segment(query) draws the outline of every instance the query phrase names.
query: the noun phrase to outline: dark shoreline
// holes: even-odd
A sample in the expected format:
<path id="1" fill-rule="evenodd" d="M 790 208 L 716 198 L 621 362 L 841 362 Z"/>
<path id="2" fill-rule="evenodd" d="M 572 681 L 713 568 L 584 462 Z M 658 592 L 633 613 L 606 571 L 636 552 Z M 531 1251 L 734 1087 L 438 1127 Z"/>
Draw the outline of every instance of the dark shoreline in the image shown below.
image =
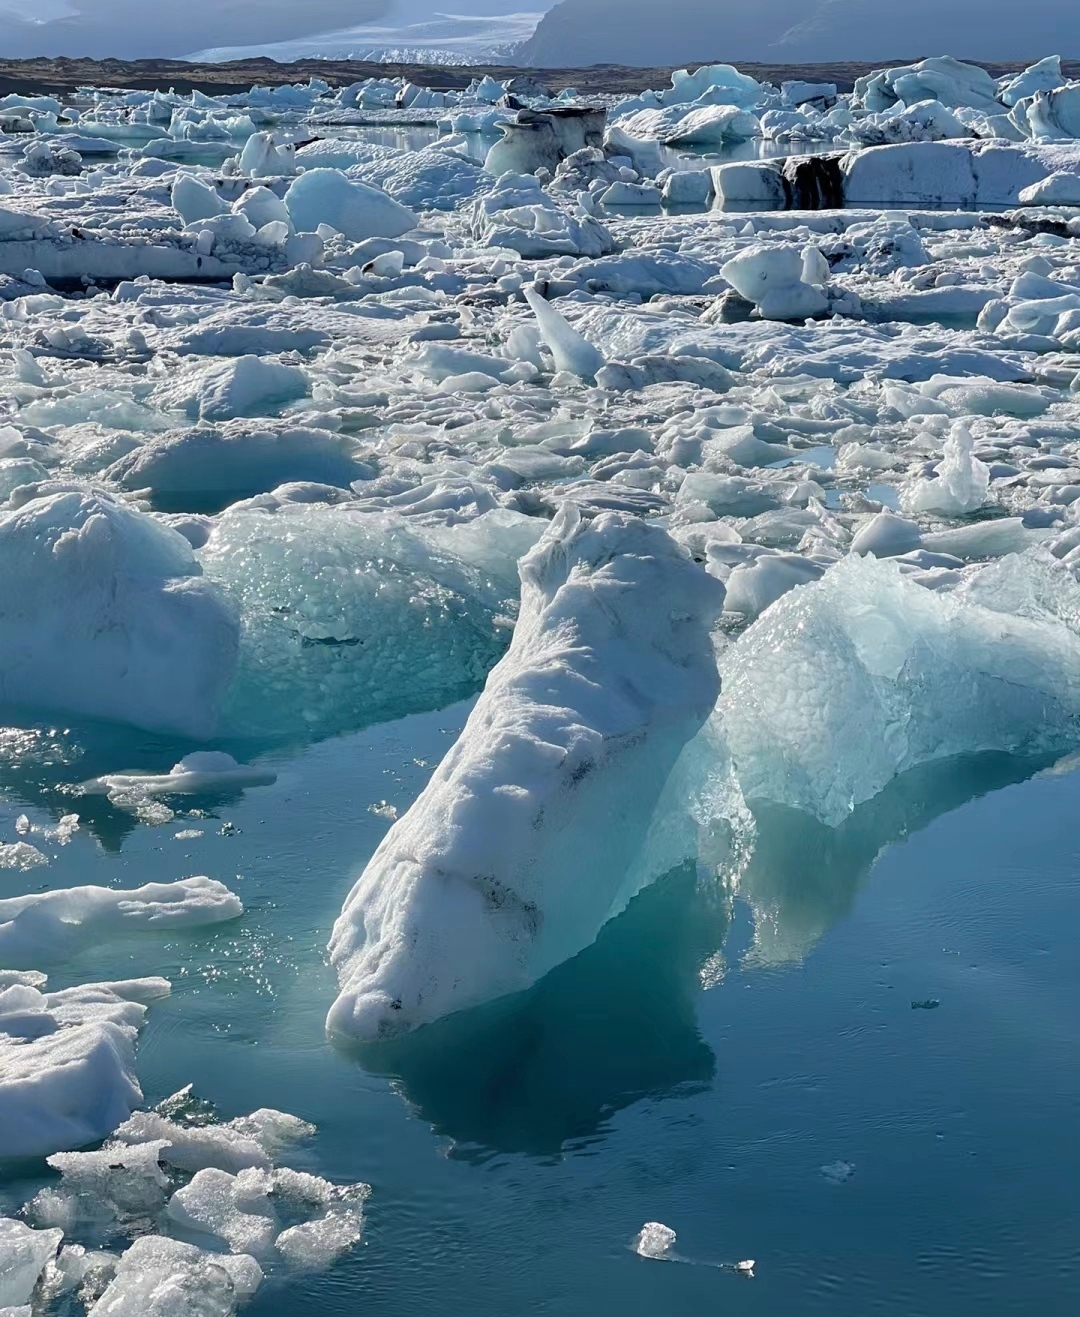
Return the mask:
<path id="1" fill-rule="evenodd" d="M 256 84 L 273 85 L 308 81 L 312 76 L 325 79 L 331 86 L 343 86 L 366 78 L 403 76 L 420 85 L 443 89 L 465 88 L 473 77 L 492 76 L 498 81 L 528 72 L 556 92 L 571 86 L 586 94 L 631 92 L 668 85 L 673 66 L 650 68 L 604 65 L 581 68 L 535 69 L 511 65 L 441 66 L 307 59 L 284 64 L 263 57 L 220 64 L 200 64 L 174 60 L 123 61 L 64 58 L 42 58 L 26 60 L 0 60 L 0 94 L 69 94 L 81 86 L 153 90 L 200 91 L 210 94 L 239 94 Z M 743 62 L 737 67 L 755 78 L 777 84 L 788 79 L 835 82 L 841 91 L 851 90 L 856 78 L 877 69 L 913 62 L 914 58 L 864 63 L 845 62 L 805 65 Z M 1024 70 L 1032 60 L 1009 63 L 979 63 L 995 77 Z M 1063 61 L 1065 76 L 1080 79 L 1080 59 Z"/>

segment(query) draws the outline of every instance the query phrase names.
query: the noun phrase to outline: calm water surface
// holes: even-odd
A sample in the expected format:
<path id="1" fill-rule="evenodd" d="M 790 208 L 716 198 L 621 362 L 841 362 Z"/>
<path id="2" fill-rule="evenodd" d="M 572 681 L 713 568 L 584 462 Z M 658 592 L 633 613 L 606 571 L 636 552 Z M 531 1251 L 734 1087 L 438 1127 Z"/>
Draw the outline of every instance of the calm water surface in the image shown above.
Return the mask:
<path id="1" fill-rule="evenodd" d="M 194 803 L 208 816 L 147 827 L 100 801 L 72 801 L 56 788 L 108 769 L 169 766 L 183 747 L 101 727 L 34 739 L 5 732 L 0 841 L 16 841 L 15 818 L 25 811 L 37 825 L 79 808 L 84 827 L 67 848 L 30 838 L 55 857 L 48 868 L 0 875 L 0 895 L 87 882 L 125 886 L 205 872 L 234 886 L 248 907 L 243 920 L 211 932 L 134 938 L 94 948 L 52 972 L 52 984 L 161 972 L 174 980 L 173 998 L 152 1007 L 139 1049 L 139 1072 L 150 1103 L 190 1082 L 227 1117 L 272 1105 L 315 1121 L 320 1134 L 292 1163 L 373 1189 L 365 1244 L 325 1275 L 271 1279 L 246 1311 L 253 1317 L 560 1314 L 564 1317 L 820 1313 L 843 1317 L 1074 1312 L 1077 1281 L 1080 1160 L 1075 1134 L 1080 1059 L 1077 774 L 1031 777 L 1032 767 L 996 757 L 909 775 L 834 832 L 777 811 L 761 819 L 758 848 L 732 899 L 678 871 L 640 897 L 590 949 L 523 997 L 433 1027 L 394 1049 L 350 1057 L 325 1043 L 321 1021 L 335 990 L 322 950 L 345 893 L 389 824 L 370 805 L 408 806 L 461 726 L 464 705 L 296 751 L 263 753 L 280 773 L 276 786 Z M 757 1259 L 752 1282 L 709 1266 L 643 1261 L 627 1246 L 646 1219 L 676 1228 L 680 1253 L 700 1263 Z M 0 1201 L 11 1210 L 42 1180 L 41 1167 L 6 1168 Z"/>

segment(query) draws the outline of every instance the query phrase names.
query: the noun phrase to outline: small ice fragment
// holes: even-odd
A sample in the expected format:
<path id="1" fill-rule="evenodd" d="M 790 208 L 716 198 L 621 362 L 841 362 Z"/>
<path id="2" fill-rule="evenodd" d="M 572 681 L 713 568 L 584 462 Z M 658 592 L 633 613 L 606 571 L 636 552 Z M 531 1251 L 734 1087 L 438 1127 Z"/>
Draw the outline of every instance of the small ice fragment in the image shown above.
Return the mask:
<path id="1" fill-rule="evenodd" d="M 48 857 L 42 853 L 39 849 L 28 843 L 19 842 L 11 844 L 0 844 L 0 869 L 16 869 L 24 871 L 28 869 L 49 863 Z"/>
<path id="2" fill-rule="evenodd" d="M 384 800 L 370 804 L 367 811 L 392 822 L 397 820 L 399 813 L 397 807 Z"/>
<path id="3" fill-rule="evenodd" d="M 298 1224 L 283 1231 L 277 1238 L 276 1248 L 293 1268 L 305 1270 L 323 1270 L 361 1239 L 363 1227 L 363 1214 L 360 1208 L 343 1205 L 331 1208 L 323 1215 L 311 1221 Z"/>
<path id="4" fill-rule="evenodd" d="M 29 1302 L 33 1290 L 46 1264 L 53 1259 L 62 1237 L 60 1229 L 37 1231 L 13 1219 L 0 1217 L 0 1308 L 18 1307 Z"/>
<path id="5" fill-rule="evenodd" d="M 735 1264 L 735 1270 L 739 1273 L 752 1278 L 754 1274 L 755 1261 L 750 1259 L 740 1261 Z"/>
<path id="6" fill-rule="evenodd" d="M 632 1243 L 632 1247 L 640 1256 L 656 1260 L 671 1260 L 670 1251 L 676 1241 L 676 1232 L 669 1227 L 659 1222 L 646 1222 Z"/>
<path id="7" fill-rule="evenodd" d="M 843 1184 L 855 1174 L 855 1164 L 842 1160 L 838 1160 L 820 1167 L 821 1174 L 832 1184 Z"/>
<path id="8" fill-rule="evenodd" d="M 913 1000 L 911 1003 L 911 1009 L 928 1010 L 932 1010 L 937 1009 L 940 1005 L 939 999 L 924 999 L 922 1000 Z"/>

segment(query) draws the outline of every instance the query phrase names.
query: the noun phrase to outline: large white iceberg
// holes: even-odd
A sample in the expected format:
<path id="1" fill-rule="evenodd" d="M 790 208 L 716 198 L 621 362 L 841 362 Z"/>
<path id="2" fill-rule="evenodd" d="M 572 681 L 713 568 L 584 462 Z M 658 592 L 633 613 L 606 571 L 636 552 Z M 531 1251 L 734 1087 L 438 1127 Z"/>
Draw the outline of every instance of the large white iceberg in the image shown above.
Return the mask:
<path id="1" fill-rule="evenodd" d="M 604 514 L 590 524 L 568 505 L 521 564 L 522 606 L 510 651 L 493 672 L 458 741 L 411 810 L 390 831 L 346 901 L 329 946 L 342 990 L 327 1019 L 330 1033 L 368 1041 L 410 1030 L 451 1012 L 524 988 L 592 942 L 605 922 L 626 906 L 640 884 L 633 867 L 662 789 L 685 743 L 698 731 L 719 689 L 709 628 L 722 605 L 723 591 L 665 532 L 624 514 Z"/>
<path id="2" fill-rule="evenodd" d="M 294 227 L 300 232 L 314 232 L 321 224 L 327 224 L 355 242 L 374 237 L 396 238 L 415 227 L 418 220 L 414 213 L 381 190 L 350 179 L 340 170 L 317 168 L 304 172 L 291 185 L 283 199 Z"/>

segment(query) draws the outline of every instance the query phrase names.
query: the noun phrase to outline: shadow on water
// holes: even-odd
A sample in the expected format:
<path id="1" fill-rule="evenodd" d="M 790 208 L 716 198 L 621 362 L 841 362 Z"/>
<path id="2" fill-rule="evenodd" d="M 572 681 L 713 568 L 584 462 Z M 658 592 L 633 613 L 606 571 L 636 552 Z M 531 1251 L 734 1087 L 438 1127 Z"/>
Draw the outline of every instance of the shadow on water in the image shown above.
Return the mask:
<path id="1" fill-rule="evenodd" d="M 523 994 L 444 1019 L 405 1038 L 363 1049 L 358 1055 L 367 1068 L 396 1080 L 403 1095 L 437 1131 L 455 1140 L 452 1155 L 477 1160 L 493 1152 L 522 1152 L 545 1157 L 599 1135 L 609 1115 L 643 1097 L 699 1090 L 713 1080 L 714 1056 L 698 1032 L 695 1009 L 699 965 L 727 934 L 727 904 L 698 891 L 694 869 L 687 865 L 641 893 L 621 916 L 607 925 L 595 943 Z"/>
<path id="2" fill-rule="evenodd" d="M 454 1141 L 453 1156 L 481 1160 L 492 1154 L 518 1152 L 547 1157 L 602 1137 L 609 1117 L 643 1097 L 681 1096 L 707 1087 L 714 1079 L 716 1060 L 697 1028 L 697 999 L 706 966 L 718 960 L 731 926 L 731 890 L 753 910 L 755 939 L 742 961 L 744 970 L 799 963 L 830 928 L 848 914 L 881 851 L 971 800 L 1028 778 L 1048 762 L 987 753 L 925 766 L 906 773 L 834 830 L 794 810 L 762 805 L 756 809 L 757 838 L 751 857 L 737 877 L 701 884 L 692 865 L 683 866 L 640 894 L 591 946 L 525 993 L 446 1018 L 403 1039 L 360 1049 L 356 1056 L 368 1070 L 391 1078 L 418 1115 Z"/>

